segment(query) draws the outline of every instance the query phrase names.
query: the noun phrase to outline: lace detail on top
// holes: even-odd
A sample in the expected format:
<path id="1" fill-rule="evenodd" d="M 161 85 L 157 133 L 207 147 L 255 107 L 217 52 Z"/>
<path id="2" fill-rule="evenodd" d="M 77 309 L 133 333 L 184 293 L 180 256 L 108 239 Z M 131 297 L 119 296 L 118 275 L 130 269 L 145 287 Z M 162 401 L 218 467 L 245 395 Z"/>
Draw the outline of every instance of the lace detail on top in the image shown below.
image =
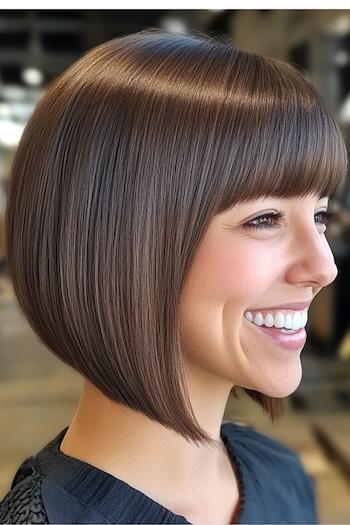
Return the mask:
<path id="1" fill-rule="evenodd" d="M 35 458 L 32 456 L 24 461 L 18 469 L 12 482 L 11 489 L 0 503 L 0 523 L 33 524 L 38 524 L 49 523 L 47 515 L 41 497 L 41 484 L 43 477 L 39 469 Z"/>

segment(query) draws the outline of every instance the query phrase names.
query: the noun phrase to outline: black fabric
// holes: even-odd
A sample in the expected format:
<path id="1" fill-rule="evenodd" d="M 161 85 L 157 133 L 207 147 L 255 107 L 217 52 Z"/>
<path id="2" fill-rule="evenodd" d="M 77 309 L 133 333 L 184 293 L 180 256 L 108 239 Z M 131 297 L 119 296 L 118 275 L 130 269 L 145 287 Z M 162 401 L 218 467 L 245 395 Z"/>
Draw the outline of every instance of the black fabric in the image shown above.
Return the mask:
<path id="1" fill-rule="evenodd" d="M 0 504 L 0 523 L 186 523 L 190 523 L 184 516 L 176 515 L 148 496 L 125 482 L 89 464 L 66 455 L 58 449 L 68 428 L 66 427 L 36 455 L 26 459 L 17 470 L 10 489 Z M 317 508 L 313 483 L 311 479 L 306 473 L 297 455 L 286 446 L 248 426 L 225 420 L 221 427 L 221 437 L 236 467 L 241 499 L 241 504 L 237 524 L 278 524 L 301 524 L 318 523 Z"/>
<path id="2" fill-rule="evenodd" d="M 10 492 L 6 495 L 4 499 L 0 504 L 0 523 L 14 523 L 23 524 L 27 523 L 40 524 L 49 523 L 47 515 L 41 497 L 41 485 L 43 478 L 34 457 L 30 457 L 23 462 L 17 471 L 12 482 Z"/>

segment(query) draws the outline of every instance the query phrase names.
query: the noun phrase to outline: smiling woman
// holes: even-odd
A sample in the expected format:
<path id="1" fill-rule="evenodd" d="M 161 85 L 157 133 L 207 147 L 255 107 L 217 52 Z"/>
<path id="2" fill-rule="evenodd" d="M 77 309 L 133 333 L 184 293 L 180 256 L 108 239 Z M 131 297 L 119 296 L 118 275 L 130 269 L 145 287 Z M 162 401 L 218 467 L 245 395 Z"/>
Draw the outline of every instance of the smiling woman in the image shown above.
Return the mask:
<path id="1" fill-rule="evenodd" d="M 222 420 L 227 399 L 239 386 L 273 418 L 282 415 L 281 399 L 297 388 L 301 377 L 300 352 L 304 339 L 305 309 L 317 292 L 335 279 L 337 271 L 321 224 L 328 200 L 346 175 L 347 153 L 339 128 L 314 87 L 292 65 L 245 51 L 205 35 L 174 34 L 154 28 L 112 40 L 94 48 L 53 81 L 36 108 L 24 132 L 12 166 L 6 213 L 8 266 L 20 307 L 43 345 L 84 377 L 84 389 L 72 422 L 41 451 L 19 467 L 8 495 L 0 505 L 0 519 L 58 523 L 189 523 L 316 523 L 313 487 L 296 455 L 283 445 L 252 430 Z M 287 340 L 297 339 L 296 348 L 288 348 Z"/>

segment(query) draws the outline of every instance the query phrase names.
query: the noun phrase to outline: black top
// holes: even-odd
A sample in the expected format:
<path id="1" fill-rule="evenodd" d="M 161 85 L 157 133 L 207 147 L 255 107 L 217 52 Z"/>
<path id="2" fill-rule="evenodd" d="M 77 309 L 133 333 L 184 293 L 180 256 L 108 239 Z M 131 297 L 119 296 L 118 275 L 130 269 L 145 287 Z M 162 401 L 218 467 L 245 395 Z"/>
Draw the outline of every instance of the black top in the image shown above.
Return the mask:
<path id="1" fill-rule="evenodd" d="M 68 428 L 67 426 L 37 454 L 26 459 L 17 470 L 12 482 L 10 490 L 0 504 L 0 523 L 130 523 L 191 523 L 183 516 L 177 515 L 134 487 L 94 466 L 64 454 L 58 449 Z M 246 425 L 237 422 L 223 421 L 220 435 L 237 470 L 241 500 L 240 510 L 237 523 L 242 524 L 301 524 L 318 523 L 314 489 L 312 480 L 306 473 L 297 455 L 286 446 Z"/>

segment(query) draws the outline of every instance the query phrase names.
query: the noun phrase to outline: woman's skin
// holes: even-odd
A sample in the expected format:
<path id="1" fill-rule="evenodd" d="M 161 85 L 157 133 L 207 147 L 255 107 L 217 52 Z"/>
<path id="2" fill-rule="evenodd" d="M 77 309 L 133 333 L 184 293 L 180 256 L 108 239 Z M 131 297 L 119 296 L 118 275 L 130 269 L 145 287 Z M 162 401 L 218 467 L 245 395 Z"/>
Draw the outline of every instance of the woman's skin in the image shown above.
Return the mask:
<path id="1" fill-rule="evenodd" d="M 276 398 L 288 396 L 298 388 L 302 374 L 300 358 L 301 350 L 287 350 L 265 336 L 244 318 L 244 312 L 286 303 L 310 300 L 325 286 L 329 285 L 337 276 L 337 268 L 324 232 L 321 211 L 327 210 L 328 199 L 311 195 L 305 198 L 282 199 L 264 198 L 236 205 L 230 210 L 216 216 L 211 223 L 200 246 L 181 295 L 181 330 L 184 351 L 186 376 L 191 401 L 198 422 L 213 438 L 220 441 L 220 429 L 226 404 L 233 385 L 249 388 Z M 215 450 L 190 444 L 180 436 L 130 409 L 111 402 L 89 382 L 85 381 L 79 405 L 61 446 L 62 452 L 87 462 L 127 482 L 176 514 L 184 515 L 189 521 L 199 523 L 230 523 L 238 501 L 238 484 L 235 469 L 224 446 Z M 285 212 L 283 219 L 262 219 L 262 224 L 277 225 L 273 228 L 249 229 L 243 225 L 265 213 Z"/>

